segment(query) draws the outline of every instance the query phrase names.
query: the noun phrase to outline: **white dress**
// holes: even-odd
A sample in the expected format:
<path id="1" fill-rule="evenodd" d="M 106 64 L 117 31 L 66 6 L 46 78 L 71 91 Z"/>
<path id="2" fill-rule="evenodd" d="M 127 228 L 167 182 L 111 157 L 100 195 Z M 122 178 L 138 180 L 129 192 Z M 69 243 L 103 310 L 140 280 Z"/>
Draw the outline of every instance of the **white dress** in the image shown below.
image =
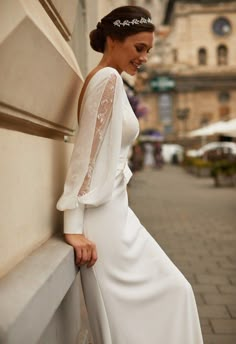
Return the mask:
<path id="1" fill-rule="evenodd" d="M 146 230 L 128 205 L 126 186 L 132 174 L 126 164 L 130 146 L 138 134 L 138 123 L 127 98 L 121 77 L 115 69 L 107 67 L 100 70 L 92 77 L 87 86 L 81 107 L 81 118 L 72 156 L 68 171 L 63 193 L 57 204 L 57 208 L 64 212 L 64 232 L 69 233 L 83 233 L 97 245 L 98 259 L 93 268 L 81 267 L 81 276 L 84 295 L 93 337 L 95 344 L 199 344 L 203 343 L 195 299 L 189 283 Z"/>

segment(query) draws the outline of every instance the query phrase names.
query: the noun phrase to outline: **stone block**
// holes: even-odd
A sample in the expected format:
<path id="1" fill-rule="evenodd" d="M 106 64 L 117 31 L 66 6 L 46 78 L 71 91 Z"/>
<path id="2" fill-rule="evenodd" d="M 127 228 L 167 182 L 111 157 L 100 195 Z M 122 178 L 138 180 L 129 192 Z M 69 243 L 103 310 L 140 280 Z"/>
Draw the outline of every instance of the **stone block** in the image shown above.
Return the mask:
<path id="1" fill-rule="evenodd" d="M 219 291 L 223 294 L 236 294 L 236 286 L 234 285 L 222 285 L 218 287 Z M 235 296 L 236 298 L 236 295 Z"/>
<path id="2" fill-rule="evenodd" d="M 218 291 L 217 287 L 215 285 L 209 284 L 195 284 L 193 285 L 192 285 L 194 292 L 202 293 L 206 292 L 204 293 L 217 293 Z"/>
<path id="3" fill-rule="evenodd" d="M 236 299 L 235 294 L 221 294 L 211 293 L 213 294 L 208 293 L 204 293 L 203 296 L 204 299 L 207 304 L 212 305 L 236 305 Z"/>
<path id="4" fill-rule="evenodd" d="M 225 306 L 211 305 L 199 305 L 198 310 L 199 310 L 200 318 L 230 318 L 229 312 Z"/>
<path id="5" fill-rule="evenodd" d="M 232 318 L 236 318 L 236 305 L 228 305 L 227 307 Z"/>
<path id="6" fill-rule="evenodd" d="M 213 327 L 215 333 L 224 334 L 235 334 L 236 336 L 236 319 L 214 319 L 210 321 Z"/>
<path id="7" fill-rule="evenodd" d="M 197 277 L 196 278 L 198 282 L 198 283 L 207 284 L 224 285 L 228 285 L 229 283 L 229 279 L 224 276 L 208 274 L 199 274 L 195 276 Z"/>
<path id="8" fill-rule="evenodd" d="M 236 342 L 236 336 L 234 335 L 223 335 L 209 334 L 205 334 L 204 337 L 204 344 L 235 344 Z"/>
<path id="9" fill-rule="evenodd" d="M 0 319 L 0 344 L 17 344 L 21 343 L 38 344 L 40 338 L 50 338 L 40 343 L 62 343 L 56 340 L 57 335 L 62 331 L 62 326 L 67 325 L 68 333 L 63 333 L 64 343 L 70 344 L 74 343 L 78 334 L 80 323 L 79 310 L 80 312 L 78 283 L 74 284 L 73 288 L 69 291 L 78 274 L 78 269 L 75 267 L 73 249 L 60 238 L 52 238 L 29 256 L 7 275 L 0 280 L 0 302 L 1 306 Z M 71 316 L 75 318 L 71 321 Z"/>

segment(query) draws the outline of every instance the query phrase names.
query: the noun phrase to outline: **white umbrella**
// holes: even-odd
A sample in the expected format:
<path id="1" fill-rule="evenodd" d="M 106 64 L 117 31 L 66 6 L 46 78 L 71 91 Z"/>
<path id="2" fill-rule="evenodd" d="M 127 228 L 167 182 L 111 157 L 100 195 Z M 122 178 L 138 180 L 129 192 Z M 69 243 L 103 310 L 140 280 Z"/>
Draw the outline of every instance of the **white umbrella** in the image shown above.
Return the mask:
<path id="1" fill-rule="evenodd" d="M 236 129 L 235 131 L 231 131 L 223 133 L 225 136 L 233 137 L 236 138 Z"/>
<path id="2" fill-rule="evenodd" d="M 236 119 L 231 119 L 233 120 L 227 121 L 228 122 L 222 121 L 216 122 L 202 128 L 195 130 L 194 130 L 189 133 L 188 134 L 189 137 L 204 136 L 208 136 L 216 134 L 227 134 L 231 132 L 235 132 L 236 130 Z"/>
<path id="3" fill-rule="evenodd" d="M 223 130 L 222 129 L 221 133 L 228 136 L 236 137 L 236 118 L 231 120 L 230 120 L 226 122 L 225 123 Z"/>

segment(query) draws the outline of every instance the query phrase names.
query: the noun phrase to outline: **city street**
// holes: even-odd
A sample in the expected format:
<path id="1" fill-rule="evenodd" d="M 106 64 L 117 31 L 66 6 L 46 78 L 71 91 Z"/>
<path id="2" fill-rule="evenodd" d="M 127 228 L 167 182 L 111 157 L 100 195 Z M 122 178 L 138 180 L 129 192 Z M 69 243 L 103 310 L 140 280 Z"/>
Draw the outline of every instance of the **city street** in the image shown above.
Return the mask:
<path id="1" fill-rule="evenodd" d="M 130 202 L 130 206 L 138 216 L 144 225 L 156 239 L 160 245 L 192 284 L 195 294 L 198 306 L 205 344 L 236 344 L 236 188 L 215 188 L 211 178 L 197 178 L 184 171 L 181 167 L 171 166 L 166 166 L 161 170 L 147 170 L 135 173 L 128 189 Z"/>

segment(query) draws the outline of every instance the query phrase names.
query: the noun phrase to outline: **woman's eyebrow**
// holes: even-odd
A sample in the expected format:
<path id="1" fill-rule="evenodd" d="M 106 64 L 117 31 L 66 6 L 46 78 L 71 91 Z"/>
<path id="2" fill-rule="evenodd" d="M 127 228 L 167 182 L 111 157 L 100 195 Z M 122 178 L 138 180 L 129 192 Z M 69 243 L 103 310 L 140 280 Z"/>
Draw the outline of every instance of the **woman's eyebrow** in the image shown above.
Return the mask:
<path id="1" fill-rule="evenodd" d="M 140 45 L 141 45 L 145 47 L 149 50 L 154 46 L 149 46 L 149 45 L 143 42 L 138 42 L 135 44 Z"/>

